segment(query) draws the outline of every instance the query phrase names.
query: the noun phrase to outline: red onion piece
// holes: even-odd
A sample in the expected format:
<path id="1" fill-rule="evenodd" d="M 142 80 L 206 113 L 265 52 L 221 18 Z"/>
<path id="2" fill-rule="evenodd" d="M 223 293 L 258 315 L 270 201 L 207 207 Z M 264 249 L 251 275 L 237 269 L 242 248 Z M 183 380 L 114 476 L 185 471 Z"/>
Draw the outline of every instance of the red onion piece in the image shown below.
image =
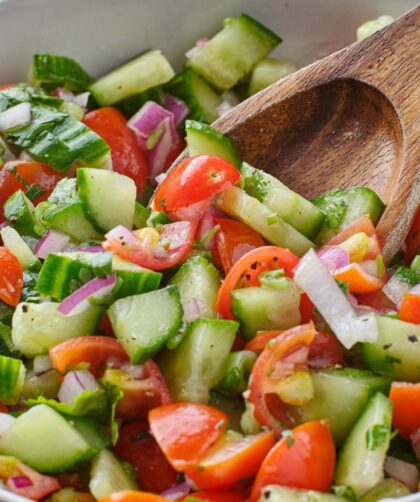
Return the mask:
<path id="1" fill-rule="evenodd" d="M 399 306 L 405 293 L 409 292 L 411 288 L 409 284 L 399 279 L 395 273 L 388 281 L 383 288 L 383 292 L 399 309 Z"/>
<path id="2" fill-rule="evenodd" d="M 164 108 L 169 111 L 174 115 L 174 121 L 176 127 L 185 119 L 189 112 L 189 108 L 187 106 L 184 101 L 170 94 L 165 94 L 165 99 L 163 105 Z"/>
<path id="3" fill-rule="evenodd" d="M 413 449 L 415 453 L 418 460 L 420 460 L 420 428 L 419 428 L 413 433 L 412 433 L 410 438 L 411 438 Z"/>
<path id="4" fill-rule="evenodd" d="M 408 291 L 408 293 L 413 295 L 420 296 L 420 284 L 417 284 Z"/>
<path id="5" fill-rule="evenodd" d="M 173 486 L 171 488 L 167 489 L 160 494 L 163 497 L 172 500 L 176 500 L 187 495 L 191 492 L 191 489 L 187 482 L 183 482 Z"/>
<path id="6" fill-rule="evenodd" d="M 385 462 L 384 466 L 384 470 L 387 475 L 404 484 L 412 491 L 417 491 L 418 481 L 419 483 L 419 477 L 417 467 L 414 465 L 393 457 L 387 456 Z"/>
<path id="7" fill-rule="evenodd" d="M 147 151 L 147 142 L 151 134 L 167 119 L 171 122 L 171 136 L 173 141 L 177 141 L 177 136 L 175 127 L 174 114 L 158 104 L 148 100 L 133 117 L 131 117 L 127 124 L 135 133 L 137 137 L 138 143 L 141 149 Z"/>
<path id="8" fill-rule="evenodd" d="M 183 320 L 186 322 L 191 322 L 197 319 L 202 316 L 202 315 L 206 310 L 205 306 L 201 300 L 194 298 L 192 298 L 187 301 L 183 303 Z"/>
<path id="9" fill-rule="evenodd" d="M 8 479 L 8 485 L 13 489 L 20 489 L 28 487 L 33 485 L 33 483 L 29 477 L 25 476 L 15 476 Z"/>
<path id="10" fill-rule="evenodd" d="M 62 251 L 69 242 L 70 240 L 69 236 L 51 229 L 40 239 L 35 248 L 35 255 L 39 258 L 43 259 L 47 258 L 49 253 L 56 253 Z"/>
<path id="11" fill-rule="evenodd" d="M 0 413 L 0 436 L 4 435 L 11 425 L 16 421 L 15 417 L 6 413 Z"/>
<path id="12" fill-rule="evenodd" d="M 185 207 L 170 212 L 170 218 L 174 221 L 190 221 L 192 222 L 201 220 L 211 203 L 211 200 L 203 200 L 205 201 L 200 201 Z"/>
<path id="13" fill-rule="evenodd" d="M 136 243 L 138 240 L 134 234 L 127 228 L 122 225 L 119 225 L 110 231 L 104 236 L 109 240 L 115 239 L 121 241 L 122 244 L 129 246 Z"/>
<path id="14" fill-rule="evenodd" d="M 120 364 L 120 369 L 124 371 L 134 378 L 140 380 L 144 379 L 147 377 L 147 373 L 145 369 L 144 365 L 133 365 L 129 362 L 126 362 L 121 365 Z"/>
<path id="15" fill-rule="evenodd" d="M 65 376 L 58 393 L 58 398 L 60 402 L 73 406 L 76 398 L 86 390 L 96 390 L 99 386 L 92 374 L 86 370 L 80 370 L 68 372 Z"/>
<path id="16" fill-rule="evenodd" d="M 151 150 L 147 150 L 147 158 L 149 170 L 149 178 L 154 182 L 156 177 L 165 170 L 167 158 L 171 151 L 176 147 L 178 140 L 175 129 L 173 117 L 174 116 L 165 118 L 159 127 L 162 131 L 158 140 Z"/>
<path id="17" fill-rule="evenodd" d="M 1 131 L 9 129 L 23 125 L 29 123 L 31 119 L 31 106 L 29 103 L 25 102 L 12 107 L 0 113 L 0 129 Z"/>
<path id="18" fill-rule="evenodd" d="M 337 246 L 325 246 L 318 254 L 319 257 L 324 264 L 330 272 L 334 272 L 339 269 L 350 264 L 350 257 L 348 252 L 344 249 Z"/>
<path id="19" fill-rule="evenodd" d="M 112 274 L 104 278 L 97 278 L 93 279 L 64 299 L 59 305 L 57 310 L 64 315 L 75 315 L 85 310 L 90 305 L 89 298 L 104 298 L 109 295 L 115 286 L 116 282 L 116 274 Z"/>

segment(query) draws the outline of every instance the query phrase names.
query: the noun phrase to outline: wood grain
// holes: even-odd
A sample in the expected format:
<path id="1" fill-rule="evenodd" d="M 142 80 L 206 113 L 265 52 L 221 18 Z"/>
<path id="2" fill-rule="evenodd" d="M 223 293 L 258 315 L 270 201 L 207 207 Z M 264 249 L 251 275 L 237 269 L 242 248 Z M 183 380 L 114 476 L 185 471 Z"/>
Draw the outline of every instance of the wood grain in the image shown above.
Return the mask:
<path id="1" fill-rule="evenodd" d="M 386 208 L 378 226 L 378 233 L 384 245 L 384 257 L 389 261 L 402 244 L 420 200 L 419 135 L 419 81 L 420 71 L 418 61 L 420 41 L 419 19 L 420 7 L 417 7 L 391 25 L 367 39 L 356 43 L 309 66 L 272 85 L 239 105 L 213 124 L 232 139 L 244 160 L 275 175 L 293 189 L 308 197 L 319 195 L 333 188 L 345 188 L 358 185 L 373 188 L 385 202 Z"/>

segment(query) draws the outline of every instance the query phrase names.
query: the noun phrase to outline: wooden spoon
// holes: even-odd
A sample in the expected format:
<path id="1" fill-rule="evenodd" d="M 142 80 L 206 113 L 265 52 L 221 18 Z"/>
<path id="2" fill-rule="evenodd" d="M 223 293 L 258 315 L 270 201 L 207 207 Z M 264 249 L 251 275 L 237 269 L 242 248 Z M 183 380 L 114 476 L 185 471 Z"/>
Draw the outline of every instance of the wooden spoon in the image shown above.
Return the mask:
<path id="1" fill-rule="evenodd" d="M 418 149 L 419 129 L 418 125 L 420 76 L 418 60 L 420 40 L 419 19 L 420 7 L 417 7 L 384 29 L 369 37 L 323 59 L 275 83 L 239 105 L 215 122 L 214 127 L 229 135 L 244 160 L 274 175 L 290 187 L 306 197 L 314 197 L 335 188 L 366 186 L 376 191 L 387 206 L 376 229 L 384 245 L 384 257 L 388 262 L 401 246 L 420 201 L 420 174 Z"/>

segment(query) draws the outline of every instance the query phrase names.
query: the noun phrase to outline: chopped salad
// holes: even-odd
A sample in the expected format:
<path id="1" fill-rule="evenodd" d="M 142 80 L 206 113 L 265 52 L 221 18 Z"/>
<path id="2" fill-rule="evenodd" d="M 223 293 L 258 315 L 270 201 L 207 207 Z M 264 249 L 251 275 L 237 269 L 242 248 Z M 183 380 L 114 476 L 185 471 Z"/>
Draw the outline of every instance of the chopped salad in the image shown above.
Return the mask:
<path id="1" fill-rule="evenodd" d="M 225 20 L 223 29 L 211 39 L 202 38 L 187 55 L 187 65 L 177 76 L 162 52 L 152 49 L 95 81 L 76 61 L 64 56 L 35 54 L 27 82 L 0 88 L 0 473 L 1 487 L 31 500 L 54 502 L 155 502 L 164 500 L 223 502 L 369 502 L 419 491 L 420 421 L 420 210 L 401 252 L 389 263 L 384 263 L 381 242 L 374 229 L 385 206 L 378 195 L 367 187 L 339 188 L 309 201 L 274 177 L 243 160 L 230 139 L 208 124 L 242 99 L 295 70 L 293 63 L 266 57 L 282 39 L 247 14 Z M 361 38 L 390 21 L 381 19 L 358 30 Z M 186 145 L 189 155 L 167 171 Z"/>

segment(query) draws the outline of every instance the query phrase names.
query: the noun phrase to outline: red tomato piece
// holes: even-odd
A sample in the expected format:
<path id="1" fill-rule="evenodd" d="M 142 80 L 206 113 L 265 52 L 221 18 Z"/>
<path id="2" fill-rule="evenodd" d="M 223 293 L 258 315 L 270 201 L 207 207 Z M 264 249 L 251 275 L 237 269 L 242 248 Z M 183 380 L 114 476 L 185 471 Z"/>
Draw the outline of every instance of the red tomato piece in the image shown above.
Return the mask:
<path id="1" fill-rule="evenodd" d="M 159 245 L 151 245 L 147 239 L 139 240 L 133 245 L 127 246 L 118 239 L 110 239 L 102 243 L 103 248 L 108 251 L 113 251 L 123 258 L 146 268 L 154 270 L 163 270 L 174 266 L 184 261 L 188 256 L 191 250 L 197 226 L 194 222 L 183 221 L 160 226 Z"/>
<path id="2" fill-rule="evenodd" d="M 0 413 L 9 413 L 9 410 L 4 404 L 0 403 Z"/>
<path id="3" fill-rule="evenodd" d="M 109 496 L 102 498 L 100 502 L 167 502 L 168 499 L 155 494 L 151 493 L 136 491 L 130 491 L 126 490 L 124 491 L 116 492 Z"/>
<path id="4" fill-rule="evenodd" d="M 0 221 L 4 221 L 3 211 L 2 209 L 8 198 L 20 189 L 26 192 L 26 185 L 36 184 L 44 189 L 44 194 L 38 197 L 33 201 L 35 205 L 40 202 L 46 199 L 50 194 L 59 180 L 63 178 L 63 175 L 54 170 L 49 165 L 34 161 L 10 161 L 5 163 L 3 167 L 0 171 L 0 211 L 1 209 Z"/>
<path id="5" fill-rule="evenodd" d="M 181 499 L 181 502 L 186 502 L 189 496 L 190 497 L 202 500 L 206 502 L 246 502 L 246 498 L 242 495 L 238 493 L 234 492 L 222 491 L 201 491 L 199 492 L 193 492 L 189 495 L 186 496 Z"/>
<path id="6" fill-rule="evenodd" d="M 54 368 L 59 372 L 64 373 L 68 370 L 70 366 L 75 366 L 81 363 L 89 363 L 89 370 L 97 377 L 101 376 L 105 368 L 105 363 L 110 360 L 114 363 L 121 363 L 128 360 L 128 356 L 117 339 L 104 336 L 85 336 L 82 337 L 70 339 L 59 344 L 50 349 L 49 354 Z"/>
<path id="7" fill-rule="evenodd" d="M 103 379 L 117 386 L 123 393 L 123 396 L 117 404 L 116 413 L 117 417 L 129 420 L 135 420 L 147 418 L 147 413 L 153 408 L 172 403 L 173 399 L 165 381 L 159 369 L 151 358 L 142 365 L 131 366 L 130 371 L 123 369 L 107 369 Z"/>
<path id="8" fill-rule="evenodd" d="M 389 396 L 393 404 L 393 427 L 399 430 L 399 435 L 406 439 L 409 439 L 411 434 L 420 428 L 420 383 L 393 382 L 391 388 Z"/>
<path id="9" fill-rule="evenodd" d="M 395 310 L 396 308 L 394 303 L 384 294 L 382 290 L 362 295 L 359 295 L 357 299 L 358 299 L 359 305 L 363 306 L 367 306 L 372 308 L 380 312 L 384 312 L 385 313 L 391 310 Z"/>
<path id="10" fill-rule="evenodd" d="M 274 484 L 324 492 L 329 492 L 333 479 L 335 463 L 335 446 L 326 421 L 313 421 L 294 428 L 289 436 L 284 437 L 274 446 L 265 459 L 258 473 L 251 493 L 250 502 L 256 502 L 264 486 Z"/>
<path id="11" fill-rule="evenodd" d="M 114 452 L 122 459 L 129 462 L 135 471 L 138 483 L 144 490 L 155 493 L 160 493 L 175 484 L 177 479 L 177 473 L 171 466 L 165 457 L 154 438 L 148 432 L 149 428 L 148 423 L 144 421 L 121 426 L 118 441 L 114 448 Z"/>
<path id="12" fill-rule="evenodd" d="M 409 265 L 416 255 L 420 253 L 420 207 L 419 207 L 416 214 L 409 232 L 405 241 L 405 256 L 404 261 L 406 265 Z"/>
<path id="13" fill-rule="evenodd" d="M 149 422 L 152 433 L 174 470 L 181 471 L 196 464 L 206 452 L 220 437 L 224 433 L 229 421 L 228 415 L 219 410 L 210 406 L 194 403 L 176 403 L 156 408 L 149 412 Z"/>
<path id="14" fill-rule="evenodd" d="M 243 436 L 228 431 L 199 461 L 197 465 L 186 469 L 185 474 L 193 481 L 195 485 L 203 489 L 213 490 L 229 488 L 233 487 L 242 480 L 254 476 L 257 472 L 266 455 L 274 445 L 276 443 L 276 439 L 272 431 L 260 433 L 254 436 Z"/>
<path id="15" fill-rule="evenodd" d="M 198 155 L 186 159 L 172 169 L 156 191 L 153 204 L 155 210 L 162 211 L 172 211 L 189 206 L 198 202 L 210 199 L 214 195 L 238 183 L 241 177 L 237 168 L 222 158 L 211 155 Z"/>
<path id="16" fill-rule="evenodd" d="M 135 134 L 127 125 L 127 120 L 121 112 L 114 108 L 110 107 L 105 107 L 86 113 L 82 122 L 99 135 L 107 142 L 111 149 L 112 162 L 114 171 L 127 176 L 134 180 L 139 194 L 146 185 L 148 175 L 146 157 L 138 145 Z"/>
<path id="17" fill-rule="evenodd" d="M 258 277 L 262 271 L 283 268 L 285 272 L 285 277 L 293 278 L 293 270 L 299 261 L 299 258 L 290 251 L 276 246 L 264 246 L 253 250 L 241 257 L 230 270 L 218 292 L 216 303 L 216 307 L 219 313 L 224 317 L 228 319 L 235 319 L 230 310 L 230 292 L 237 287 L 256 286 L 260 285 Z"/>
<path id="18" fill-rule="evenodd" d="M 276 389 L 281 382 L 292 375 L 296 371 L 307 371 L 307 364 L 309 348 L 317 333 L 312 322 L 288 330 L 271 340 L 259 356 L 252 369 L 250 380 L 250 391 L 249 400 L 255 407 L 254 412 L 256 419 L 262 424 L 274 430 L 279 436 L 285 427 L 290 427 L 292 421 L 285 410 L 277 409 L 275 417 L 270 407 L 270 401 L 267 403 L 267 396 L 273 394 L 278 398 Z"/>
<path id="19" fill-rule="evenodd" d="M 16 306 L 19 302 L 23 287 L 23 270 L 17 258 L 9 249 L 0 246 L 0 299 L 9 305 Z"/>
<path id="20" fill-rule="evenodd" d="M 399 312 L 399 316 L 401 320 L 415 324 L 420 324 L 420 295 L 414 294 L 408 292 L 404 294 L 400 307 Z"/>
<path id="21" fill-rule="evenodd" d="M 225 274 L 227 274 L 234 264 L 243 256 L 253 249 L 265 246 L 264 240 L 259 234 L 247 225 L 241 222 L 227 218 L 215 218 L 215 224 L 219 225 L 220 229 L 217 233 L 215 238 L 216 244 Z"/>

